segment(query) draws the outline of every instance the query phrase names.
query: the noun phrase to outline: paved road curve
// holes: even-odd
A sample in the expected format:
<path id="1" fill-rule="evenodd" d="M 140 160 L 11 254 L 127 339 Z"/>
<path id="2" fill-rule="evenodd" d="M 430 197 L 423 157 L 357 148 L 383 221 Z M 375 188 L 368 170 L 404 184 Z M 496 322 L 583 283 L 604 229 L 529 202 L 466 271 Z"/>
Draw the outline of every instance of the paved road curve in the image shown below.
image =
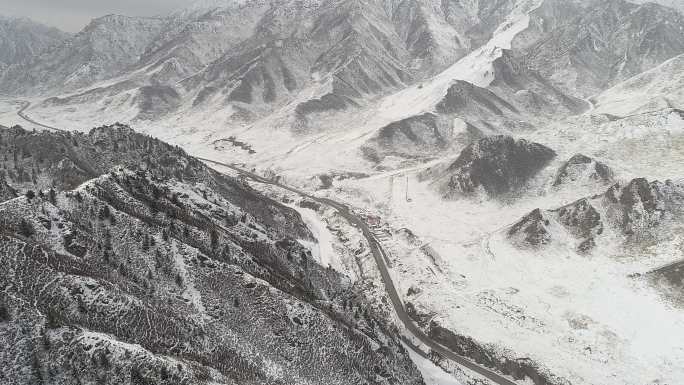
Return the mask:
<path id="1" fill-rule="evenodd" d="M 27 115 L 26 116 L 25 112 L 31 105 L 31 103 L 27 101 L 18 101 L 21 105 L 21 109 L 17 111 L 17 115 L 23 119 L 31 123 L 40 127 L 52 130 L 59 131 L 64 131 L 64 130 L 54 127 L 43 124 L 36 121 L 31 118 Z"/>
<path id="2" fill-rule="evenodd" d="M 307 193 L 285 185 L 269 180 L 250 172 L 229 164 L 214 161 L 209 159 L 199 158 L 204 161 L 230 168 L 245 176 L 258 182 L 276 186 L 334 208 L 346 219 L 356 227 L 361 229 L 370 246 L 372 254 L 380 271 L 387 292 L 398 316 L 408 331 L 425 345 L 441 355 L 483 376 L 497 384 L 504 385 L 517 385 L 514 381 L 451 351 L 433 340 L 416 325 L 406 311 L 404 305 L 392 279 L 385 261 L 386 253 L 382 246 L 362 219 L 352 213 L 348 207 L 338 202 L 325 198 L 315 197 Z"/>
<path id="3" fill-rule="evenodd" d="M 255 181 L 266 184 L 273 185 L 334 208 L 346 219 L 362 231 L 370 246 L 372 254 L 381 274 L 384 285 L 399 318 L 410 333 L 433 351 L 475 372 L 499 385 L 518 385 L 513 381 L 489 369 L 451 351 L 433 340 L 418 327 L 407 313 L 400 295 L 395 286 L 385 261 L 386 253 L 365 222 L 357 216 L 345 205 L 329 199 L 316 197 L 307 193 L 265 178 L 232 165 L 203 158 L 197 158 L 203 161 L 227 167 Z M 21 118 L 29 122 L 45 128 L 59 131 L 63 130 L 38 123 L 24 113 L 31 103 L 24 101 L 21 108 L 17 113 Z M 417 350 L 417 352 L 424 356 L 424 352 Z M 407 341 L 409 346 L 413 347 L 413 344 Z"/>

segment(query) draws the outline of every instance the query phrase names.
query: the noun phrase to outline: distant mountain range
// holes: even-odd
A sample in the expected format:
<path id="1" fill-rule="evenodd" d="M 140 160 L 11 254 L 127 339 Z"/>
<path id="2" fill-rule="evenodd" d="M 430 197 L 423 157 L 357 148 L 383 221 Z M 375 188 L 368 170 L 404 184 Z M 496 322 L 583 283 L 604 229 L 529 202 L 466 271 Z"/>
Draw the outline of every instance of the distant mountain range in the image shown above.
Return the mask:
<path id="1" fill-rule="evenodd" d="M 566 1 L 554 0 L 489 2 L 404 0 L 358 2 L 264 0 L 238 3 L 207 2 L 162 17 L 150 18 L 109 15 L 94 20 L 78 34 L 49 41 L 50 29 L 35 27 L 35 37 L 53 44 L 35 45 L 34 53 L 6 65 L 0 76 L 0 94 L 39 99 L 33 108 L 56 120 L 82 110 L 85 115 L 130 123 L 145 122 L 167 126 L 181 118 L 185 125 L 206 125 L 204 139 L 225 140 L 232 131 L 254 126 L 253 132 L 283 130 L 285 135 L 308 136 L 350 125 L 358 127 L 356 118 L 382 108 L 382 115 L 363 122 L 365 132 L 377 131 L 354 149 L 381 168 L 388 154 L 407 159 L 429 159 L 467 142 L 461 134 L 466 126 L 471 137 L 514 132 L 545 125 L 548 119 L 559 119 L 589 109 L 589 102 L 581 101 L 684 52 L 684 17 L 678 10 L 651 3 L 639 5 L 624 0 L 596 1 Z M 419 120 L 428 130 L 412 125 L 413 134 L 391 132 L 409 120 Z M 421 101 L 396 113 L 384 106 L 412 99 Z M 82 116 L 69 121 L 84 121 Z"/>
<path id="2" fill-rule="evenodd" d="M 12 18 L 0 15 L 0 71 L 4 70 L 9 66 L 22 64 L 27 61 L 43 52 L 53 48 L 69 39 L 70 35 L 55 28 L 51 28 L 35 22 L 26 18 Z"/>

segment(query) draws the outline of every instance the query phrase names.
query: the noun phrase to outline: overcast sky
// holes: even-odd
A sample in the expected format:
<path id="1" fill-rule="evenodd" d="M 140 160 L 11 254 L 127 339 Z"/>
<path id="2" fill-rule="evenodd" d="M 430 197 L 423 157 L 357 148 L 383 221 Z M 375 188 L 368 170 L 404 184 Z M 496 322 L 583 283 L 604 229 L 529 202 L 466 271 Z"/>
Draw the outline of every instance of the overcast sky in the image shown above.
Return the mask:
<path id="1" fill-rule="evenodd" d="M 108 14 L 120 14 L 132 16 L 151 16 L 164 14 L 193 2 L 189 0 L 0 0 L 0 14 L 11 16 L 25 16 L 42 23 L 57 27 L 68 32 L 76 32 L 81 30 L 91 19 Z"/>

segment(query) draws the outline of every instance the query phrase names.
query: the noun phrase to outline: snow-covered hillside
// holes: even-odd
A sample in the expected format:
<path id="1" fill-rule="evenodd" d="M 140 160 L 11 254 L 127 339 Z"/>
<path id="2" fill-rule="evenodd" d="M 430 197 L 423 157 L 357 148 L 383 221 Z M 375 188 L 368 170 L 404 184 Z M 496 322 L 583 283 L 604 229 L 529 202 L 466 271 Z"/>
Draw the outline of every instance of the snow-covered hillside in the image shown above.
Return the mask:
<path id="1" fill-rule="evenodd" d="M 17 129 L 0 129 L 3 181 L 15 186 L 23 195 L 0 201 L 0 284 L 4 289 L 0 295 L 0 382 L 17 384 L 93 382 L 109 384 L 172 383 L 215 384 L 296 384 L 315 383 L 346 384 L 369 381 L 422 385 L 421 376 L 404 349 L 383 305 L 361 290 L 366 281 L 350 279 L 313 256 L 307 244 L 327 242 L 319 234 L 312 234 L 297 212 L 258 193 L 239 180 L 219 174 L 177 148 L 121 126 L 95 128 L 88 135 L 60 133 L 34 133 Z"/>

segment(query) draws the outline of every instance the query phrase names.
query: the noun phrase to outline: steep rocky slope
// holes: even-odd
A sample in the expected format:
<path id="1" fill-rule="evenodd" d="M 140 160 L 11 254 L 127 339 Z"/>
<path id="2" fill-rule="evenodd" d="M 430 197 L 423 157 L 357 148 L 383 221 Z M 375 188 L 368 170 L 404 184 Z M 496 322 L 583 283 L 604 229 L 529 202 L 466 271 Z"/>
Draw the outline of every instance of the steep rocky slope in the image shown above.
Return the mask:
<path id="1" fill-rule="evenodd" d="M 0 337 L 2 341 L 0 378 L 22 384 L 93 382 L 112 384 L 165 383 L 284 384 L 319 383 L 347 384 L 360 382 L 422 384 L 422 379 L 401 345 L 383 309 L 373 307 L 356 285 L 334 270 L 320 266 L 300 241 L 313 239 L 298 213 L 258 194 L 241 182 L 214 172 L 179 149 L 135 133 L 125 126 L 95 128 L 90 134 L 32 133 L 17 129 L 2 131 L 3 153 L 10 163 L 16 154 L 19 167 L 42 164 L 33 181 L 11 180 L 24 194 L 0 204 L 0 288 Z M 5 152 L 9 148 L 22 148 L 21 152 Z M 78 145 L 78 156 L 69 150 Z M 71 164 L 67 171 L 59 164 Z"/>
<path id="2" fill-rule="evenodd" d="M 65 45 L 35 59 L 29 66 L 33 75 L 18 80 L 15 74 L 1 84 L 5 92 L 20 93 L 52 90 L 71 91 L 128 71 L 128 79 L 170 85 L 202 71 L 201 78 L 210 83 L 217 81 L 220 73 L 222 81 L 250 83 L 242 87 L 257 86 L 271 89 L 270 81 L 290 92 L 295 86 L 299 89 L 314 75 L 337 77 L 339 87 L 352 87 L 355 91 L 376 92 L 398 85 L 412 78 L 430 75 L 452 63 L 486 41 L 516 4 L 513 0 L 495 4 L 460 2 L 435 4 L 431 1 L 405 0 L 358 2 L 305 1 L 301 2 L 269 0 L 233 3 L 225 2 L 199 4 L 161 18 L 133 18 L 112 15 L 95 20 Z M 226 83 L 208 84 L 201 83 L 204 93 L 215 87 L 222 89 Z M 53 69 L 53 79 L 44 78 L 47 65 Z M 259 67 L 248 72 L 246 68 L 254 59 Z"/>
<path id="3" fill-rule="evenodd" d="M 181 80 L 197 72 L 254 34 L 257 25 L 268 9 L 268 2 L 251 2 L 244 4 L 226 2 L 223 6 L 215 5 L 198 6 L 176 12 L 168 17 L 160 33 L 146 48 L 136 66 L 147 67 L 152 81 L 167 84 Z"/>
<path id="4" fill-rule="evenodd" d="M 226 152 L 219 144 L 233 136 L 250 145 L 255 153 L 243 154 L 258 164 L 275 149 L 261 140 L 274 132 L 286 143 L 281 146 L 283 162 L 264 166 L 277 168 L 286 163 L 301 163 L 299 147 L 323 140 L 331 146 L 342 129 L 353 127 L 360 141 L 344 140 L 346 153 L 372 161 L 364 164 L 378 170 L 407 166 L 446 155 L 452 148 L 461 149 L 482 135 L 519 135 L 547 127 L 549 123 L 592 109 L 592 102 L 580 100 L 682 52 L 681 14 L 656 4 L 637 5 L 621 0 L 607 2 L 546 0 L 542 1 L 436 2 L 430 0 L 356 1 L 265 1 L 205 4 L 158 19 L 132 19 L 131 35 L 146 35 L 123 56 L 111 49 L 111 66 L 84 88 L 66 93 L 63 84 L 73 84 L 71 74 L 88 83 L 71 65 L 58 65 L 69 70 L 51 72 L 54 89 L 43 94 L 53 96 L 31 106 L 35 117 L 59 127 L 88 120 L 81 130 L 100 123 L 93 116 L 134 123 L 169 140 Z M 94 28 L 71 40 L 69 58 L 82 61 L 75 52 L 88 51 L 89 44 L 107 49 Z M 39 63 L 67 63 L 58 51 L 35 60 L 36 68 L 18 77 L 45 73 Z M 40 91 L 23 79 L 15 85 L 28 88 L 15 93 Z M 354 158 L 338 168 L 358 167 L 360 162 Z M 13 85 L 0 85 L 3 92 L 13 92 Z M 415 136 L 400 129 L 408 124 Z M 49 82 L 34 83 L 49 88 Z"/>

